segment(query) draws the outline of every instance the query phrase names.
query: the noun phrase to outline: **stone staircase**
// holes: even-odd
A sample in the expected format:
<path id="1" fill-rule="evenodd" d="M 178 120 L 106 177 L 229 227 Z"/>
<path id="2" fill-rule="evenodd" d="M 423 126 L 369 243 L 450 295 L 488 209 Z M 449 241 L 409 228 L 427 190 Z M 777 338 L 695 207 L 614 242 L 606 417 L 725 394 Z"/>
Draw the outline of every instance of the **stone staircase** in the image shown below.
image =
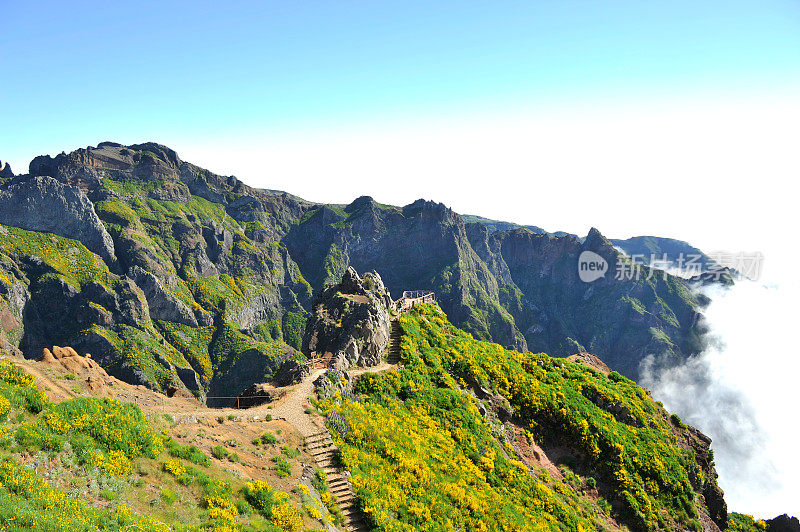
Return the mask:
<path id="1" fill-rule="evenodd" d="M 362 519 L 361 512 L 357 505 L 354 491 L 348 477 L 342 472 L 335 453 L 336 447 L 327 430 L 305 437 L 306 451 L 313 457 L 317 467 L 326 473 L 329 490 L 344 515 L 344 524 L 347 531 L 364 531 L 368 530 Z"/>
<path id="2" fill-rule="evenodd" d="M 398 317 L 394 317 L 391 322 L 391 333 L 386 348 L 386 358 L 388 363 L 395 365 L 400 363 L 400 346 L 401 330 Z"/>

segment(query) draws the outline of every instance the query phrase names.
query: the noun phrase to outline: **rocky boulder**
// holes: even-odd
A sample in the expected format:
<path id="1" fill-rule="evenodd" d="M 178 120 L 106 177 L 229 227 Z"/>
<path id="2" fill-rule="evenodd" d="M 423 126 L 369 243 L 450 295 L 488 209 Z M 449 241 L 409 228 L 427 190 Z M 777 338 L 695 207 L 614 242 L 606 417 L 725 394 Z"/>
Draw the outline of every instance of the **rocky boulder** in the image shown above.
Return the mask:
<path id="1" fill-rule="evenodd" d="M 261 405 L 272 402 L 285 395 L 284 391 L 278 389 L 274 386 L 267 383 L 255 383 L 244 390 L 239 397 L 239 407 L 244 408 L 248 408 Z"/>
<path id="2" fill-rule="evenodd" d="M 345 369 L 353 365 L 372 366 L 379 364 L 391 331 L 391 321 L 390 310 L 393 306 L 393 302 L 387 291 L 379 274 L 375 272 L 367 272 L 361 278 L 351 266 L 344 274 L 340 283 L 324 290 L 315 299 L 311 316 L 307 322 L 303 343 L 303 350 L 307 355 L 332 353 L 334 368 Z"/>
<path id="3" fill-rule="evenodd" d="M 307 364 L 301 363 L 295 360 L 289 359 L 280 364 L 273 377 L 273 381 L 276 386 L 288 386 L 297 383 L 301 381 L 310 374 L 310 368 Z"/>
<path id="4" fill-rule="evenodd" d="M 116 264 L 113 240 L 98 217 L 90 200 L 79 188 L 64 184 L 50 177 L 40 176 L 14 182 L 4 190 L 0 191 L 0 224 L 8 225 L 32 231 L 47 232 L 80 241 L 91 251 L 99 255 L 110 264 Z"/>

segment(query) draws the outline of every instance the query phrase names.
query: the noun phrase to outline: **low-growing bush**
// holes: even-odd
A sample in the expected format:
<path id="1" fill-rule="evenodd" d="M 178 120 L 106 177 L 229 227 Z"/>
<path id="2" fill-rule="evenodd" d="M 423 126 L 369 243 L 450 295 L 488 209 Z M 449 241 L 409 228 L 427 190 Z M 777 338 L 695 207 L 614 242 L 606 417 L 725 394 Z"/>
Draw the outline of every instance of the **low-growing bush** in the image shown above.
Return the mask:
<path id="1" fill-rule="evenodd" d="M 176 442 L 172 438 L 168 438 L 165 442 L 165 447 L 169 454 L 175 457 L 182 458 L 198 465 L 210 468 L 211 462 L 209 457 L 194 445 L 182 445 Z"/>
<path id="2" fill-rule="evenodd" d="M 248 503 L 257 511 L 275 525 L 286 531 L 298 531 L 302 525 L 302 519 L 299 510 L 289 502 L 289 495 L 276 491 L 264 481 L 256 480 L 246 483 L 242 491 Z"/>
<path id="3" fill-rule="evenodd" d="M 280 456 L 276 456 L 271 459 L 276 465 L 275 470 L 279 478 L 285 478 L 291 476 L 291 467 L 289 463 Z"/>
<path id="4" fill-rule="evenodd" d="M 220 445 L 215 445 L 217 446 L 212 447 L 211 452 L 214 457 L 219 460 L 227 459 L 230 455 L 226 448 Z"/>

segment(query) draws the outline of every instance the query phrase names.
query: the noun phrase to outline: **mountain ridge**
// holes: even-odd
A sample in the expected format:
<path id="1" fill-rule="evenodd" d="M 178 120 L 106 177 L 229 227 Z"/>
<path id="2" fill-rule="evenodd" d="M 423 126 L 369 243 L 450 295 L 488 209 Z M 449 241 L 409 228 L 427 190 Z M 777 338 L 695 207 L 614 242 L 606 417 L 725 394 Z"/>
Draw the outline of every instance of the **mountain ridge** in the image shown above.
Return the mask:
<path id="1" fill-rule="evenodd" d="M 60 238 L 57 244 L 84 261 L 96 261 L 102 282 L 76 280 L 64 259 L 18 244 L 32 235 L 17 234 L 15 244 L 3 243 L 6 286 L 0 304 L 20 324 L 0 337 L 5 344 L 36 355 L 45 345 L 68 344 L 97 356 L 112 374 L 159 389 L 183 387 L 197 394 L 238 394 L 245 383 L 232 384 L 228 377 L 245 370 L 267 379 L 285 359 L 301 359 L 300 341 L 314 292 L 336 282 L 349 267 L 379 272 L 390 293 L 410 289 L 432 289 L 453 322 L 479 338 L 520 350 L 540 350 L 560 357 L 591 350 L 625 375 L 636 377 L 639 360 L 652 353 L 680 359 L 702 349 L 700 314 L 707 301 L 693 293 L 688 282 L 668 276 L 619 281 L 609 275 L 590 284 L 578 280 L 577 257 L 586 249 L 597 252 L 613 265 L 623 258 L 596 229 L 584 240 L 568 235 L 537 234 L 521 228 L 490 232 L 482 221 L 471 222 L 439 202 L 419 200 L 402 207 L 383 205 L 364 195 L 345 206 L 312 203 L 283 192 L 254 189 L 232 176 L 221 176 L 182 160 L 174 150 L 155 143 L 123 144 L 105 142 L 56 156 L 42 155 L 31 160 L 28 174 L 5 178 L 0 187 L 0 200 L 13 207 L 0 209 L 0 224 L 32 230 L 39 240 L 48 230 L 67 239 L 78 238 L 89 254 Z M 43 265 L 31 264 L 31 256 L 43 260 Z M 76 199 L 59 203 L 67 194 Z M 47 314 L 58 319 L 46 324 Z M 73 220 L 72 225 L 54 221 Z"/>

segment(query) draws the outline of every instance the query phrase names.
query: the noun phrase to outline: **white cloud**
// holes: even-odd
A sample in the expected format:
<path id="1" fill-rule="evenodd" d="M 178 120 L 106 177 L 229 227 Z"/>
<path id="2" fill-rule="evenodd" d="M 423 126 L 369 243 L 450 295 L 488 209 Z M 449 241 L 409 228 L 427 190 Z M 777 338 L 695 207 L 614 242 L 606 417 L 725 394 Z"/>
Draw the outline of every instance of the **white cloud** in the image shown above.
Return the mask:
<path id="1" fill-rule="evenodd" d="M 800 372 L 800 349 L 792 337 L 799 291 L 794 286 L 766 287 L 757 283 L 742 281 L 729 291 L 711 293 L 713 301 L 705 316 L 717 341 L 703 354 L 679 366 L 666 370 L 644 371 L 641 383 L 652 391 L 654 397 L 664 402 L 666 408 L 712 437 L 720 484 L 725 492 L 729 510 L 754 514 L 767 519 L 785 513 L 800 515 L 800 458 L 796 451 L 796 442 L 799 435 L 796 412 L 797 376 Z"/>

